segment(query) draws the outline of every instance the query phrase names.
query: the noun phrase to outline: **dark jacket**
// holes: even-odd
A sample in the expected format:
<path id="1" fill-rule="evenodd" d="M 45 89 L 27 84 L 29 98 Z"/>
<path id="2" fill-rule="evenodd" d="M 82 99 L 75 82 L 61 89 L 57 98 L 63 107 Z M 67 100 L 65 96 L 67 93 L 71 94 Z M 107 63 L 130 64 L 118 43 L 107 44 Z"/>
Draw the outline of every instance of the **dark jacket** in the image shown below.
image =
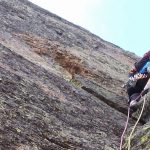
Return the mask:
<path id="1" fill-rule="evenodd" d="M 135 93 L 140 93 L 142 92 L 144 88 L 147 83 L 148 79 L 150 78 L 150 74 L 146 74 L 147 77 L 142 79 L 137 80 L 136 85 L 133 87 L 129 87 L 127 88 L 127 92 L 129 96 L 129 100 L 131 96 L 131 95 Z M 150 51 L 148 51 L 148 52 L 144 54 L 144 55 L 139 61 L 134 64 L 134 68 L 130 70 L 129 75 L 129 77 L 132 77 L 133 76 L 141 70 L 148 61 L 150 61 Z"/>
<path id="2" fill-rule="evenodd" d="M 133 76 L 141 70 L 148 61 L 150 61 L 150 51 L 146 52 L 148 53 L 145 53 L 143 57 L 137 62 L 135 62 L 134 66 L 135 67 L 131 69 L 129 73 L 129 77 Z"/>

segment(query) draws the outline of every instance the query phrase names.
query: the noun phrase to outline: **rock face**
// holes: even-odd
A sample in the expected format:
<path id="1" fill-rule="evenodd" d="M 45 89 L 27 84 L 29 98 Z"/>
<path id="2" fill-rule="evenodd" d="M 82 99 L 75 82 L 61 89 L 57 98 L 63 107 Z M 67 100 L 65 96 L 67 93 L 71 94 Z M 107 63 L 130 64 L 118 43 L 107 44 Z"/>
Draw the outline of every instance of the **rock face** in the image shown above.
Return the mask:
<path id="1" fill-rule="evenodd" d="M 5 150 L 37 150 L 64 149 L 115 150 L 119 149 L 120 136 L 123 130 L 127 112 L 126 95 L 125 91 L 121 88 L 122 84 L 127 80 L 127 74 L 129 69 L 138 58 L 133 54 L 123 50 L 119 47 L 100 38 L 86 30 L 63 19 L 25 0 L 0 0 L 0 71 L 0 114 L 1 118 L 0 135 L 0 149 Z M 140 135 L 144 136 L 146 130 L 142 129 L 139 123 Z M 130 118 L 129 127 L 133 125 L 135 120 Z M 148 123 L 147 113 L 145 113 L 145 119 Z M 137 139 L 139 133 L 137 131 Z M 143 144 L 142 142 L 137 145 Z"/>

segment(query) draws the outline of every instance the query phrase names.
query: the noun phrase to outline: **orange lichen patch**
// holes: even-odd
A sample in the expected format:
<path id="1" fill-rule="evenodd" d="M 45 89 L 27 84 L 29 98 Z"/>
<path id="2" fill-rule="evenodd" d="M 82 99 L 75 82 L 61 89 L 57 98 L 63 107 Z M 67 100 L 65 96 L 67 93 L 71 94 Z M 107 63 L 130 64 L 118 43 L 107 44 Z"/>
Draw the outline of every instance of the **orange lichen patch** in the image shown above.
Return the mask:
<path id="1" fill-rule="evenodd" d="M 58 51 L 56 53 L 55 51 L 54 58 L 56 62 L 57 62 L 64 68 L 74 77 L 75 74 L 79 74 L 80 75 L 85 76 L 89 74 L 89 70 L 85 68 L 84 67 L 82 63 L 82 60 L 79 58 L 71 54 L 70 54 L 67 52 L 61 53 L 63 52 Z"/>
<path id="2" fill-rule="evenodd" d="M 47 40 L 45 39 L 43 39 L 39 37 L 33 37 L 25 35 L 23 37 L 26 42 L 33 50 L 35 52 L 41 55 L 44 54 L 45 55 L 47 53 L 48 49 L 47 45 L 46 47 Z"/>
<path id="3" fill-rule="evenodd" d="M 72 76 L 72 79 L 76 73 L 77 74 L 84 76 L 89 76 L 91 74 L 89 70 L 83 66 L 83 63 L 81 59 L 74 55 L 69 53 L 65 48 L 61 46 L 61 44 L 56 41 L 51 41 L 45 38 L 40 37 L 35 35 L 25 34 L 16 34 L 14 35 L 20 38 L 24 41 L 26 42 L 26 44 L 30 46 L 31 50 L 32 50 L 38 54 L 42 56 L 43 55 L 47 55 L 47 56 L 52 58 L 56 61 L 55 62 L 59 63 L 59 65 L 68 71 Z"/>
<path id="4" fill-rule="evenodd" d="M 14 34 L 15 36 L 20 38 L 20 40 L 23 40 L 29 47 L 30 45 L 31 50 L 32 50 L 38 54 L 41 55 L 45 55 L 49 54 L 49 53 L 54 51 L 56 48 L 57 50 L 60 45 L 57 41 L 51 41 L 45 38 L 37 36 L 38 35 L 24 34 Z"/>

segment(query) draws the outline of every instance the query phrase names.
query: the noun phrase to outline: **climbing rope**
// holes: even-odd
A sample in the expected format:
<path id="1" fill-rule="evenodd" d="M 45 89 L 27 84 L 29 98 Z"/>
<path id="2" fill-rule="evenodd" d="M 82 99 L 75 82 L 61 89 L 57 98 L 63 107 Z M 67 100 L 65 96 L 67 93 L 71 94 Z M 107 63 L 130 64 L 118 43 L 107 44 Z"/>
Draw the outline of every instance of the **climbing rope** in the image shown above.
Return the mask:
<path id="1" fill-rule="evenodd" d="M 127 128 L 129 120 L 130 111 L 130 107 L 128 107 L 128 114 L 127 119 L 124 130 L 121 137 L 120 148 L 120 150 L 122 150 L 123 138 Z"/>
<path id="2" fill-rule="evenodd" d="M 129 136 L 128 141 L 128 150 L 130 150 L 131 144 L 131 140 L 133 133 L 134 132 L 137 125 L 141 117 L 145 106 L 146 96 L 144 98 L 143 104 L 140 115 L 139 115 L 138 119 L 135 124 Z"/>
<path id="3" fill-rule="evenodd" d="M 137 121 L 136 122 L 132 130 L 128 139 L 128 147 L 127 145 L 128 149 L 129 150 L 130 150 L 131 144 L 131 138 L 134 131 L 142 115 L 145 105 L 146 97 L 144 97 L 144 99 L 142 109 Z M 130 105 L 128 108 L 128 114 L 125 126 L 124 130 L 121 136 L 120 149 L 121 150 L 122 150 L 123 140 L 124 135 L 127 129 L 128 124 L 130 115 Z"/>

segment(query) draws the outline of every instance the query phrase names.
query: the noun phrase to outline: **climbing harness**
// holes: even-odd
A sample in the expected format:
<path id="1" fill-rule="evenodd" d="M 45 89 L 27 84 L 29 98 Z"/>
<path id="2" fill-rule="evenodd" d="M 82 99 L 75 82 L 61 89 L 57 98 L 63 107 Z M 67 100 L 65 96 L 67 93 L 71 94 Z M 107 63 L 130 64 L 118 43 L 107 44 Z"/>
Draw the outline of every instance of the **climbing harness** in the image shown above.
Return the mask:
<path id="1" fill-rule="evenodd" d="M 128 80 L 126 83 L 122 85 L 122 88 L 126 88 L 127 87 L 128 88 L 135 87 L 136 84 L 139 79 L 142 79 L 147 78 L 147 75 L 139 73 L 138 73 L 136 74 L 135 74 L 133 78 Z"/>
<path id="2" fill-rule="evenodd" d="M 127 146 L 128 150 L 130 150 L 131 146 L 131 141 L 132 135 L 141 117 L 145 106 L 146 97 L 144 96 L 143 104 L 140 115 L 139 116 L 130 134 L 128 138 L 128 145 Z M 127 129 L 128 124 L 130 115 L 130 105 L 128 108 L 128 114 L 125 126 L 124 130 L 121 137 L 120 148 L 120 150 L 122 150 L 123 140 L 124 135 Z M 141 95 L 140 95 L 141 97 L 143 96 Z"/>

